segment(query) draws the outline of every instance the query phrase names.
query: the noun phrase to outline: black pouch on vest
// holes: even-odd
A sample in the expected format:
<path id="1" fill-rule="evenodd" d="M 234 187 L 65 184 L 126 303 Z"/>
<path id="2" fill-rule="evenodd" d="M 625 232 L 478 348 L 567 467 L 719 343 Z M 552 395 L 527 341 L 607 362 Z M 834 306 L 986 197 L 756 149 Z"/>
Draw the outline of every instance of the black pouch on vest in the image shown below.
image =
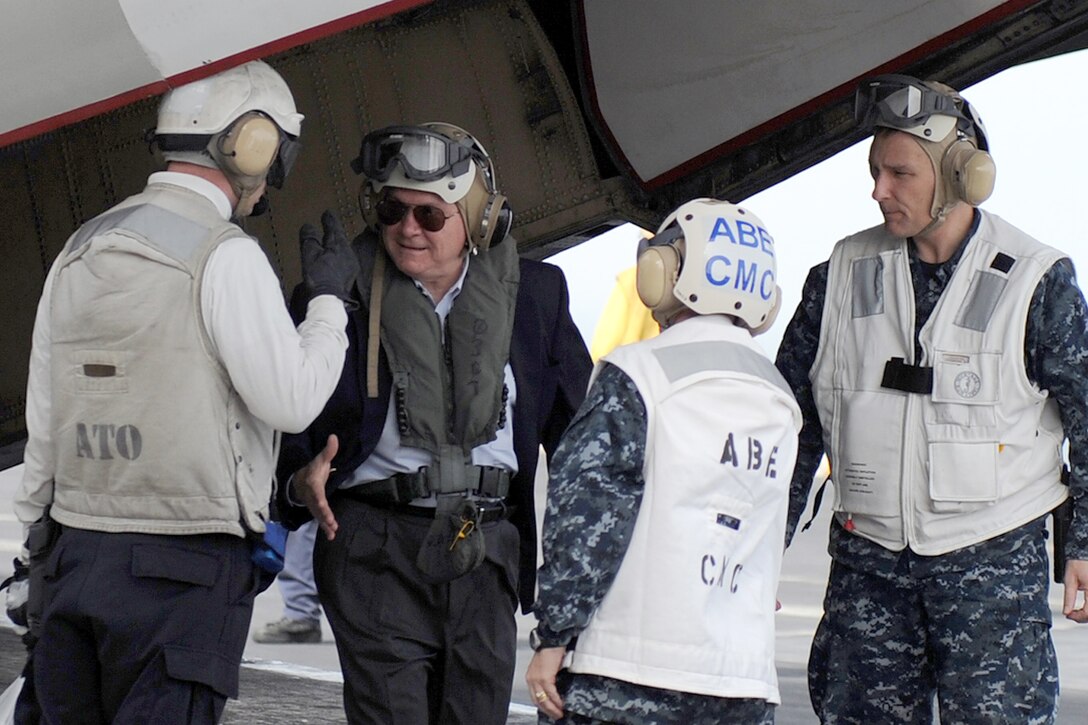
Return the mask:
<path id="1" fill-rule="evenodd" d="M 434 520 L 424 539 L 416 560 L 417 567 L 427 582 L 433 584 L 445 583 L 467 574 L 480 565 L 485 555 L 485 539 L 479 528 L 479 512 L 475 502 L 458 497 L 450 511 L 441 498 Z"/>

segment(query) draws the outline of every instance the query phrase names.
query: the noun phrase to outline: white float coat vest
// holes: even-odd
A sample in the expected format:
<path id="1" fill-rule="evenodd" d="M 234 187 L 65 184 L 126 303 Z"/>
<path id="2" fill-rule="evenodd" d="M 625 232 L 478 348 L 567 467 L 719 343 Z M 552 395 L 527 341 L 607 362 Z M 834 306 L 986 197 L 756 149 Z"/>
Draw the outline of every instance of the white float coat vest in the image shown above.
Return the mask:
<path id="1" fill-rule="evenodd" d="M 687 319 L 652 339 L 618 348 L 602 360 L 620 368 L 636 384 L 647 411 L 645 489 L 629 546 L 613 583 L 570 654 L 569 669 L 659 688 L 715 696 L 780 701 L 774 659 L 775 598 L 783 550 L 789 486 L 796 456 L 801 415 L 785 381 L 745 329 L 720 314 Z"/>
<path id="2" fill-rule="evenodd" d="M 909 548 L 922 555 L 938 555 L 989 539 L 1043 515 L 1065 499 L 1068 488 L 1060 482 L 1061 451 L 1064 435 L 1056 404 L 1027 379 L 1024 362 L 1026 320 L 1033 293 L 1048 269 L 1065 255 L 1034 240 L 993 214 L 981 212 L 981 221 L 919 337 L 923 359 L 914 361 L 915 302 L 906 240 L 892 237 L 879 226 L 840 241 L 831 255 L 818 352 L 810 375 L 836 491 L 836 510 L 852 518 L 854 532 L 891 550 Z M 902 358 L 905 365 L 932 369 L 931 392 L 910 392 L 883 386 L 886 366 L 891 358 Z"/>
<path id="3" fill-rule="evenodd" d="M 273 479 L 273 431 L 249 412 L 214 354 L 201 317 L 201 284 L 206 261 L 220 241 L 246 236 L 239 227 L 222 219 L 213 203 L 193 190 L 154 182 L 143 191 L 82 226 L 67 242 L 52 288 L 51 333 L 52 420 L 56 466 L 52 517 L 64 524 L 97 531 L 166 534 L 225 533 L 244 536 L 243 522 L 253 532 L 263 532 Z"/>

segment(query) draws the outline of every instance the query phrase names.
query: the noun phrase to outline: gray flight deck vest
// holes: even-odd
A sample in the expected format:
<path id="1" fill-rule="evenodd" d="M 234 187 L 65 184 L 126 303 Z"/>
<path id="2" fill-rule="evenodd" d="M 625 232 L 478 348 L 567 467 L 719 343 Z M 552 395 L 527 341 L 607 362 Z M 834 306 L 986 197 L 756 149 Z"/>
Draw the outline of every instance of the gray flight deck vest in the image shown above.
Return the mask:
<path id="1" fill-rule="evenodd" d="M 222 219 L 212 201 L 191 190 L 154 182 L 143 191 L 85 224 L 70 238 L 58 264 L 52 291 L 51 324 L 52 425 L 56 464 L 53 517 L 64 525 L 100 531 L 163 534 L 228 533 L 263 532 L 272 485 L 273 432 L 247 409 L 216 356 L 202 322 L 201 291 L 205 263 L 221 241 L 246 235 L 235 225 Z"/>

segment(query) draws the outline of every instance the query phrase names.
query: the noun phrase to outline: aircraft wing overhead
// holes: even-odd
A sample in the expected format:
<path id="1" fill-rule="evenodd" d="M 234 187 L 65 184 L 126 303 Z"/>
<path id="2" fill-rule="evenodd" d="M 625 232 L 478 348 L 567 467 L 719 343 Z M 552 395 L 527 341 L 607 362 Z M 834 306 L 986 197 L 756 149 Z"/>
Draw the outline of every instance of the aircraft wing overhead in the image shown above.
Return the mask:
<path id="1" fill-rule="evenodd" d="M 821 102 L 822 97 L 850 95 L 858 80 L 911 56 L 918 56 L 933 42 L 944 44 L 1032 3 L 983 0 L 952 2 L 948 0 L 902 0 L 892 3 L 852 0 L 830 2 L 710 3 L 697 1 L 595 0 L 581 3 L 585 47 L 584 64 L 588 90 L 600 122 L 621 159 L 642 186 L 653 189 L 714 157 L 719 149 L 737 148 L 768 124 L 782 124 Z"/>
<path id="2" fill-rule="evenodd" d="M 426 3 L 432 0 L 228 0 L 196 0 L 152 2 L 145 0 L 39 0 L 7 4 L 4 26 L 0 33 L 0 96 L 7 100 L 0 107 L 0 147 L 150 96 L 249 59 L 274 53 Z"/>
<path id="3" fill-rule="evenodd" d="M 761 3 L 707 2 L 700 0 L 576 0 L 574 21 L 579 37 L 579 74 L 588 118 L 617 169 L 632 181 L 661 214 L 684 199 L 706 194 L 738 201 L 828 157 L 862 137 L 852 118 L 852 93 L 859 80 L 883 73 L 904 73 L 942 80 L 956 87 L 966 87 L 1015 64 L 1083 47 L 1088 4 L 1081 0 L 900 0 L 894 3 L 865 0 L 783 0 Z"/>

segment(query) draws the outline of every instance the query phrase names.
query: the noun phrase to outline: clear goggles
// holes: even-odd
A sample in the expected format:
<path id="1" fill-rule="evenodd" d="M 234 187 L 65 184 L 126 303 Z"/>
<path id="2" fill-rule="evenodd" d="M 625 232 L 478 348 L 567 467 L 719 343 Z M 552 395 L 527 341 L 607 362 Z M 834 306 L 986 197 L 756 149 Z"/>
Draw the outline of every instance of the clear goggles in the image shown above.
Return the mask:
<path id="1" fill-rule="evenodd" d="M 447 176 L 456 178 L 470 171 L 472 162 L 479 155 L 471 146 L 451 139 L 440 133 L 421 127 L 392 126 L 372 132 L 364 137 L 359 156 L 351 162 L 352 170 L 378 182 L 386 182 L 398 165 L 406 178 L 423 182 L 436 180 Z"/>
<path id="2" fill-rule="evenodd" d="M 932 141 L 942 141 L 957 125 L 962 129 L 971 129 L 973 123 L 961 111 L 957 100 L 945 94 L 928 87 L 910 76 L 896 75 L 883 75 L 862 83 L 856 91 L 854 116 L 856 121 L 864 127 L 883 126 L 905 131 Z"/>

